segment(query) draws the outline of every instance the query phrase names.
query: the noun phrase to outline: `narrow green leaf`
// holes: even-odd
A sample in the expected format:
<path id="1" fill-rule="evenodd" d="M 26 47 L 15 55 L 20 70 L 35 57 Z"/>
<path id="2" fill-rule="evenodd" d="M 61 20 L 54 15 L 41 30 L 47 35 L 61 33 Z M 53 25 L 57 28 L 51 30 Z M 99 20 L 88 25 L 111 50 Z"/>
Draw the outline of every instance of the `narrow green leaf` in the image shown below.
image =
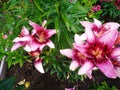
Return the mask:
<path id="1" fill-rule="evenodd" d="M 65 23 L 68 30 L 70 30 L 70 26 L 68 18 L 65 14 L 61 13 L 62 19 L 63 17 L 64 23 Z"/>
<path id="2" fill-rule="evenodd" d="M 35 0 L 33 0 L 34 3 L 39 10 L 44 13 L 44 10 L 39 6 L 37 1 Z"/>

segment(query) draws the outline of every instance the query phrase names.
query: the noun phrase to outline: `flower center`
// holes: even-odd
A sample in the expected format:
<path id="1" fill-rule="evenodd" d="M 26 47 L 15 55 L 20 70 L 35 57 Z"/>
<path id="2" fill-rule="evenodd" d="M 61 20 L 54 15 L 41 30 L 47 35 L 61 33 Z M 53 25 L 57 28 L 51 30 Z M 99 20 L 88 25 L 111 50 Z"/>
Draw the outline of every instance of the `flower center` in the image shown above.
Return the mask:
<path id="1" fill-rule="evenodd" d="M 43 43 L 43 42 L 47 41 L 46 40 L 44 36 L 44 32 L 43 31 L 37 34 L 37 35 L 39 42 Z"/>
<path id="2" fill-rule="evenodd" d="M 77 53 L 78 57 L 81 59 L 85 59 L 86 57 L 81 53 Z"/>
<path id="3" fill-rule="evenodd" d="M 99 49 L 101 48 L 96 48 L 96 49 L 92 51 L 92 54 L 97 58 L 101 58 L 102 56 L 102 50 Z"/>

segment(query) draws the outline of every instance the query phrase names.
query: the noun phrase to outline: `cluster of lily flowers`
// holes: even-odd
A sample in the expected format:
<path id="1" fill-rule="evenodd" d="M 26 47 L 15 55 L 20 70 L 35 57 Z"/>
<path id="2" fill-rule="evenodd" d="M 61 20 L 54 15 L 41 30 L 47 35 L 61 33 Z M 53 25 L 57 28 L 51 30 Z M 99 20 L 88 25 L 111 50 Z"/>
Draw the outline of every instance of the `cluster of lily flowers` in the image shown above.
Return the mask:
<path id="1" fill-rule="evenodd" d="M 42 52 L 44 47 L 47 46 L 51 47 L 49 48 L 53 48 L 55 47 L 53 43 L 49 38 L 56 33 L 56 30 L 54 29 L 46 29 L 45 24 L 46 26 L 47 21 L 45 19 L 42 24 L 42 26 L 39 25 L 31 21 L 29 21 L 29 23 L 33 28 L 30 34 L 29 30 L 24 26 L 23 29 L 22 27 L 21 33 L 18 38 L 17 36 L 13 41 L 14 42 L 16 43 L 12 46 L 11 51 L 13 51 L 17 49 L 22 46 L 24 50 L 28 52 L 29 55 L 35 58 L 34 65 L 37 70 L 42 73 L 44 73 L 44 70 L 42 64 L 42 59 L 39 57 L 41 52 Z"/>
<path id="2" fill-rule="evenodd" d="M 79 68 L 78 73 L 78 75 L 82 75 L 85 74 L 91 79 L 93 78 L 92 74 L 92 70 L 100 69 L 102 73 L 103 73 L 109 78 L 115 78 L 120 77 L 120 49 L 119 45 L 120 41 L 120 33 L 118 30 L 118 29 L 120 26 L 120 24 L 114 22 L 110 22 L 103 24 L 102 23 L 102 22 L 96 19 L 94 19 L 94 22 L 84 21 L 80 21 L 81 25 L 85 28 L 85 32 L 82 34 L 81 35 L 75 34 L 74 39 L 73 48 L 71 49 L 61 49 L 60 52 L 61 54 L 66 56 L 67 57 L 72 59 L 70 66 L 70 70 L 74 71 L 78 68 Z M 54 44 L 53 43 L 49 38 L 53 35 L 56 34 L 56 30 L 54 29 L 46 29 L 45 25 L 46 23 L 46 21 L 43 22 L 42 26 L 30 21 L 29 23 L 33 28 L 31 35 L 27 28 L 24 27 L 22 28 L 20 36 L 15 38 L 13 41 L 15 43 L 11 49 L 12 52 L 22 46 L 24 50 L 28 52 L 30 56 L 32 56 L 36 58 L 34 62 L 34 65 L 37 70 L 42 73 L 44 73 L 44 70 L 42 64 L 42 59 L 39 57 L 41 52 L 43 51 L 43 49 L 46 45 L 50 47 L 51 48 L 55 48 Z"/>

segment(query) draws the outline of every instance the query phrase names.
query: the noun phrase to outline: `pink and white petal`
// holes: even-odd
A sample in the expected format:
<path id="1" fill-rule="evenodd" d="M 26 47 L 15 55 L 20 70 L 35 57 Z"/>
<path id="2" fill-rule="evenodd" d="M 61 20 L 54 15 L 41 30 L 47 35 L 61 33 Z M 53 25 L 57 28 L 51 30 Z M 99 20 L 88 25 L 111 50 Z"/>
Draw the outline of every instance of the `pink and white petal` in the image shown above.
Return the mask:
<path id="1" fill-rule="evenodd" d="M 74 50 L 72 49 L 62 49 L 64 50 L 60 50 L 60 53 L 63 55 L 67 56 L 69 58 L 73 58 Z"/>
<path id="2" fill-rule="evenodd" d="M 39 46 L 39 50 L 42 51 L 43 49 L 46 45 L 47 44 L 42 44 Z"/>
<path id="3" fill-rule="evenodd" d="M 32 51 L 30 46 L 26 45 L 23 49 L 28 52 L 31 52 Z"/>
<path id="4" fill-rule="evenodd" d="M 107 31 L 103 34 L 100 36 L 99 41 L 104 44 L 107 45 L 108 45 L 109 49 L 110 47 L 111 49 L 114 44 L 116 39 L 117 39 L 118 31 L 116 30 L 109 30 Z"/>
<path id="5" fill-rule="evenodd" d="M 115 70 L 116 68 L 116 73 L 119 78 L 120 78 L 120 67 L 116 67 Z"/>
<path id="6" fill-rule="evenodd" d="M 95 64 L 107 77 L 112 78 L 116 78 L 117 77 L 116 72 L 111 61 L 109 59 L 105 59 L 103 62 L 99 63 L 95 62 Z"/>
<path id="7" fill-rule="evenodd" d="M 42 23 L 42 27 L 46 27 L 45 26 L 47 22 L 47 20 L 44 20 Z"/>
<path id="8" fill-rule="evenodd" d="M 107 22 L 109 23 L 105 23 L 104 26 L 107 30 L 114 30 L 112 31 L 118 30 L 118 29 L 120 26 L 120 24 L 119 23 L 111 22 Z"/>
<path id="9" fill-rule="evenodd" d="M 92 73 L 92 69 L 85 74 L 91 79 L 93 78 Z"/>
<path id="10" fill-rule="evenodd" d="M 93 23 L 88 21 L 80 21 L 80 24 L 86 28 L 92 29 L 93 25 Z"/>
<path id="11" fill-rule="evenodd" d="M 72 61 L 69 68 L 71 71 L 75 71 L 75 69 L 77 69 L 80 65 L 78 61 L 76 60 L 72 60 Z"/>
<path id="12" fill-rule="evenodd" d="M 102 22 L 94 18 L 94 23 L 97 27 L 99 30 L 102 26 Z"/>
<path id="13" fill-rule="evenodd" d="M 89 75 L 92 70 L 94 66 L 94 64 L 92 62 L 88 61 L 86 61 L 81 67 L 79 71 L 78 70 L 78 75 L 88 74 L 89 72 Z"/>
<path id="14" fill-rule="evenodd" d="M 120 56 L 118 56 L 115 58 L 117 62 L 120 62 Z M 119 63 L 119 65 L 120 65 L 120 64 Z"/>
<path id="15" fill-rule="evenodd" d="M 120 44 L 120 32 L 118 32 L 118 34 L 117 38 L 115 42 L 115 46 L 116 45 Z"/>
<path id="16" fill-rule="evenodd" d="M 96 39 L 95 38 L 94 32 L 89 28 L 87 28 L 86 27 L 85 32 L 88 42 L 92 42 Z"/>
<path id="17" fill-rule="evenodd" d="M 28 41 L 32 40 L 31 36 L 26 36 L 22 37 L 17 37 L 12 41 L 15 42 L 24 41 Z"/>
<path id="18" fill-rule="evenodd" d="M 22 46 L 23 46 L 23 43 L 22 42 L 18 42 L 14 44 L 11 49 L 11 52 L 17 49 Z"/>
<path id="19" fill-rule="evenodd" d="M 84 40 L 85 42 L 86 38 L 87 40 L 86 35 L 84 32 L 82 35 L 75 34 L 74 37 L 74 39 L 75 43 L 79 43 L 82 44 Z"/>
<path id="20" fill-rule="evenodd" d="M 22 37 L 15 37 L 17 38 L 13 39 L 13 42 L 20 42 L 20 38 Z"/>
<path id="21" fill-rule="evenodd" d="M 65 90 L 75 90 L 75 87 L 71 88 L 65 88 Z"/>
<path id="22" fill-rule="evenodd" d="M 48 33 L 47 34 L 46 38 L 49 38 L 55 34 L 56 34 L 56 30 L 54 29 L 49 29 L 44 31 Z"/>
<path id="23" fill-rule="evenodd" d="M 29 34 L 29 33 L 28 29 L 24 26 L 21 31 L 21 35 L 24 36 L 30 35 Z"/>
<path id="24" fill-rule="evenodd" d="M 79 43 L 73 43 L 74 48 L 80 52 L 87 57 L 89 56 L 86 52 L 87 45 L 77 44 Z"/>
<path id="25" fill-rule="evenodd" d="M 37 70 L 41 73 L 45 73 L 43 68 L 42 61 L 40 58 L 38 58 L 34 61 L 34 65 Z"/>
<path id="26" fill-rule="evenodd" d="M 116 47 L 118 48 L 114 48 L 112 51 L 111 55 L 112 57 L 116 57 L 120 56 L 120 47 Z"/>
<path id="27" fill-rule="evenodd" d="M 28 41 L 28 44 L 32 51 L 35 51 L 39 48 L 40 44 L 34 41 L 30 41 L 29 43 Z"/>
<path id="28" fill-rule="evenodd" d="M 31 35 L 34 36 L 37 32 L 35 29 L 33 29 Z"/>
<path id="29" fill-rule="evenodd" d="M 54 44 L 51 40 L 47 40 L 49 41 L 45 44 L 47 45 L 51 48 L 55 48 Z"/>
<path id="30" fill-rule="evenodd" d="M 40 31 L 44 29 L 43 27 L 31 21 L 29 21 L 29 23 L 35 30 Z"/>

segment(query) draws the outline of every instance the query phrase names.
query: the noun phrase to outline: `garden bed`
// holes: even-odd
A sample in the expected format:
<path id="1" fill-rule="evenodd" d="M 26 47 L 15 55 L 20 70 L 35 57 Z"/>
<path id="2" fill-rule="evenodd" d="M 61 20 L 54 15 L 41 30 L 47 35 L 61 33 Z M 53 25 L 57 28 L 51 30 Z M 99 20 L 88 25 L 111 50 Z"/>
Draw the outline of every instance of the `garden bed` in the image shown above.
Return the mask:
<path id="1" fill-rule="evenodd" d="M 108 83 L 109 87 L 116 86 L 118 90 L 120 90 L 120 80 L 119 78 L 115 79 L 110 79 L 108 78 L 103 74 L 99 71 L 94 71 L 93 75 L 94 77 L 94 79 L 91 79 L 87 78 L 83 81 L 78 80 L 77 82 L 70 83 L 70 82 L 66 80 L 64 81 L 58 80 L 56 76 L 54 75 L 51 76 L 49 73 L 50 72 L 43 74 L 39 73 L 34 67 L 32 63 L 26 63 L 22 66 L 24 67 L 20 67 L 19 65 L 16 65 L 12 67 L 9 69 L 8 69 L 7 73 L 7 77 L 14 76 L 16 77 L 16 83 L 17 83 L 23 80 L 24 79 L 29 82 L 30 82 L 30 84 L 29 88 L 26 89 L 29 90 L 65 90 L 65 88 L 69 88 L 71 87 L 78 86 L 79 90 L 91 90 L 89 89 L 93 87 L 93 83 L 97 83 L 100 84 L 104 81 L 106 81 Z"/>

